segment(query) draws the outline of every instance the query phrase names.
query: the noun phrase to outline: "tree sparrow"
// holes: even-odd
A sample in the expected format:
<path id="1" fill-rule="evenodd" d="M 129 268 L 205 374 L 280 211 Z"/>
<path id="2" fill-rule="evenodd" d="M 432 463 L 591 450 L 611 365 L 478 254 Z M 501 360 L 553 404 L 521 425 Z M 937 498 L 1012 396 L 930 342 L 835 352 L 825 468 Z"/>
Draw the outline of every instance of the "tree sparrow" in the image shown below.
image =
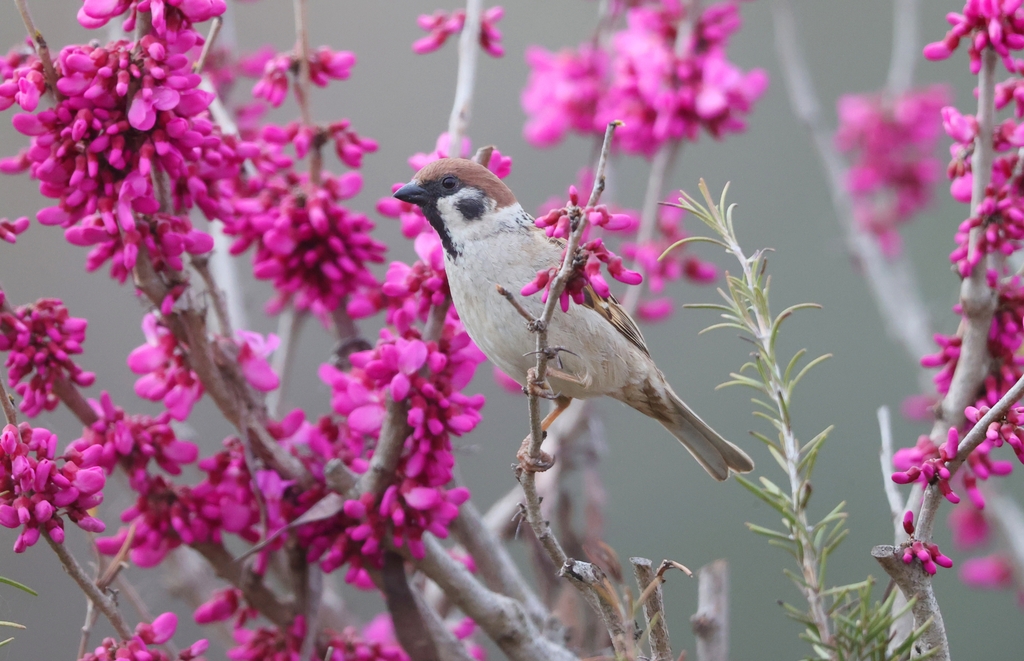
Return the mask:
<path id="1" fill-rule="evenodd" d="M 444 251 L 445 267 L 454 305 L 469 335 L 491 361 L 525 387 L 530 368 L 535 365 L 535 336 L 495 286 L 518 287 L 532 280 L 538 271 L 560 264 L 565 241 L 548 237 L 517 201 L 510 189 L 484 166 L 466 159 L 446 158 L 429 163 L 393 195 L 400 200 L 419 206 L 439 237 Z M 555 313 L 547 330 L 551 346 L 564 348 L 559 364 L 548 367 L 549 387 L 558 394 L 555 410 L 544 420 L 544 430 L 573 399 L 609 395 L 663 424 L 716 480 L 725 480 L 732 470 L 744 474 L 755 467 L 749 456 L 705 424 L 674 392 L 652 359 L 638 326 L 613 298 L 601 298 L 588 284 L 583 305 L 571 305 L 565 314 Z M 521 305 L 535 317 L 542 315 L 543 304 L 539 296 L 521 298 Z"/>

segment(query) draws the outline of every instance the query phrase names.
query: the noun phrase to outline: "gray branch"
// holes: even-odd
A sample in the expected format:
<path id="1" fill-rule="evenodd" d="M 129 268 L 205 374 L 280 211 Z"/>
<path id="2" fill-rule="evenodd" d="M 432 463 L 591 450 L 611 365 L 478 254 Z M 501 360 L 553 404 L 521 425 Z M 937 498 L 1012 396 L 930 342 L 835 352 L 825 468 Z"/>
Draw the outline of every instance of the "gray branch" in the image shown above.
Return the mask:
<path id="1" fill-rule="evenodd" d="M 726 560 L 719 559 L 701 568 L 697 573 L 699 582 L 698 593 L 698 609 L 696 614 L 690 619 L 696 639 L 696 661 L 728 661 L 729 610 L 728 605 L 729 580 L 728 564 Z"/>

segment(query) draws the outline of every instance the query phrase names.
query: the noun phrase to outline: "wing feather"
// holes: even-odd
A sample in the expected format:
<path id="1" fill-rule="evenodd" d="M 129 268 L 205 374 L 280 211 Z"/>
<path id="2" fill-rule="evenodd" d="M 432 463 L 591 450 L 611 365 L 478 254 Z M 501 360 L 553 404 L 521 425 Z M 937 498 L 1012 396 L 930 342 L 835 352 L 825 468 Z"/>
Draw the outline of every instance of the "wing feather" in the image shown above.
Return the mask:
<path id="1" fill-rule="evenodd" d="M 649 351 L 641 332 L 633 319 L 620 305 L 614 296 L 610 295 L 606 298 L 600 297 L 589 283 L 583 288 L 584 300 L 583 307 L 593 310 L 603 317 L 622 335 L 646 355 L 650 357 Z"/>

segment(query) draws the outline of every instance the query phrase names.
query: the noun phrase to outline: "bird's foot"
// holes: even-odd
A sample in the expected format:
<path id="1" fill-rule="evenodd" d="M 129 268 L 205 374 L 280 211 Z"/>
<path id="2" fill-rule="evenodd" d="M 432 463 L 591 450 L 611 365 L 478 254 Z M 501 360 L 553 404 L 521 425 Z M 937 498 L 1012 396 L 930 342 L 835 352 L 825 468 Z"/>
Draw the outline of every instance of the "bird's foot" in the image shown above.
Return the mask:
<path id="1" fill-rule="evenodd" d="M 542 351 L 534 351 L 524 354 L 524 356 L 535 355 L 541 353 L 543 353 L 548 360 L 556 360 L 559 369 L 564 369 L 561 360 L 560 354 L 564 352 L 579 358 L 579 354 L 565 347 L 559 346 L 554 346 L 552 347 L 548 347 Z"/>
<path id="2" fill-rule="evenodd" d="M 517 467 L 519 470 L 531 473 L 545 472 L 554 466 L 555 458 L 550 454 L 541 450 L 537 457 L 531 457 L 524 447 L 517 454 L 517 458 L 519 462 Z"/>

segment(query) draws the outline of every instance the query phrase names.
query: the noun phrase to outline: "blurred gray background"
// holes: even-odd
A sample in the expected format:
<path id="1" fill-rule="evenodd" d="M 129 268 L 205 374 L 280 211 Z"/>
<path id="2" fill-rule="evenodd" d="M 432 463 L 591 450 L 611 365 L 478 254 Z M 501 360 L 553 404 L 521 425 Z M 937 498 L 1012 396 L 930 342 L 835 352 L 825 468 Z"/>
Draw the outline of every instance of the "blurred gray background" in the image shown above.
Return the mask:
<path id="1" fill-rule="evenodd" d="M 829 565 L 830 585 L 883 575 L 867 552 L 892 536 L 878 462 L 877 406 L 894 407 L 915 391 L 916 367 L 887 339 L 873 302 L 844 251 L 821 169 L 806 134 L 792 117 L 775 53 L 768 5 L 743 3 L 744 27 L 731 44 L 731 58 L 744 68 L 765 67 L 772 85 L 753 113 L 746 134 L 686 146 L 669 185 L 694 192 L 702 176 L 716 192 L 730 180 L 738 231 L 745 248 L 771 247 L 774 309 L 809 300 L 823 305 L 822 311 L 801 313 L 783 329 L 783 349 L 836 354 L 800 385 L 793 409 L 797 430 L 804 441 L 831 423 L 837 425 L 818 462 L 811 511 L 819 515 L 847 500 L 851 535 Z M 607 541 L 621 555 L 674 559 L 694 568 L 721 556 L 732 564 L 731 640 L 734 659 L 789 659 L 807 653 L 797 625 L 786 618 L 777 602 L 800 597 L 781 571 L 792 559 L 746 530 L 744 521 L 775 526 L 778 518 L 733 481 L 718 485 L 652 420 L 610 401 L 601 405 L 610 445 L 602 468 L 607 488 Z M 313 91 L 315 117 L 322 121 L 348 116 L 359 133 L 380 140 L 380 152 L 365 158 L 365 187 L 352 206 L 371 214 L 375 200 L 412 174 L 405 160 L 414 151 L 429 151 L 446 125 L 454 88 L 455 44 L 428 56 L 414 56 L 409 45 L 422 34 L 414 18 L 438 8 L 437 0 L 358 2 L 310 0 L 311 42 L 354 51 L 360 59 L 351 80 Z M 476 145 L 493 143 L 516 160 L 508 182 L 528 210 L 566 187 L 591 156 L 591 140 L 572 138 L 556 150 L 533 150 L 520 137 L 524 119 L 518 100 L 528 72 L 522 54 L 529 43 L 555 49 L 587 39 L 595 23 L 595 3 L 582 0 L 506 2 L 504 59 L 481 58 L 470 133 Z M 128 410 L 155 411 L 154 405 L 135 398 L 124 356 L 141 342 L 141 302 L 103 273 L 84 275 L 85 250 L 68 245 L 58 230 L 35 225 L 13 246 L 0 242 L 0 281 L 13 304 L 55 295 L 90 322 L 82 365 L 98 373 L 98 384 L 86 392 L 95 398 L 104 387 Z M 713 389 L 745 360 L 750 346 L 725 330 L 697 337 L 715 318 L 704 311 L 680 311 L 667 323 L 643 328 L 654 356 L 682 396 L 721 432 L 750 450 L 762 474 L 782 479 L 773 461 L 747 431 L 765 426 L 751 415 L 748 392 Z M 838 94 L 875 90 L 884 84 L 890 52 L 891 4 L 886 0 L 794 0 L 804 44 L 830 123 Z M 0 572 L 40 591 L 35 599 L 0 585 L 0 619 L 21 621 L 29 627 L 0 652 L 1 659 L 72 659 L 86 602 L 43 543 L 21 555 L 12 554 L 13 532 L 0 532 Z M 1024 632 L 1014 594 L 968 591 L 951 571 L 942 571 L 935 584 L 957 658 L 1019 658 Z M 488 395 L 484 422 L 461 443 L 460 470 L 482 509 L 515 484 L 508 466 L 527 425 L 524 400 L 498 391 L 485 365 L 473 386 Z M 951 202 L 942 183 L 935 203 L 904 235 L 937 329 L 952 332 L 958 282 L 946 259 L 966 208 Z M 293 44 L 292 5 L 286 0 L 235 4 L 238 46 L 245 52 L 268 42 L 283 51 Z M 328 410 L 328 393 L 314 373 L 333 345 L 328 333 L 311 321 L 301 345 L 290 398 L 317 415 Z M 52 48 L 90 39 L 74 20 L 79 1 L 35 0 L 30 6 Z M 694 648 L 687 620 L 696 605 L 696 583 L 673 575 L 665 589 L 674 648 Z M 919 64 L 917 82 L 949 81 L 965 110 L 973 104 L 965 52 L 948 62 Z M 45 203 L 25 176 L 0 178 L 0 216 L 31 215 Z M 183 607 L 161 599 L 159 573 L 132 568 L 128 574 L 157 612 L 173 606 L 184 617 L 176 640 L 185 646 L 199 635 Z M 635 158 L 616 163 L 616 201 L 639 208 L 648 166 Z M 205 400 L 190 421 L 203 448 L 214 449 L 229 431 Z M 962 3 L 945 0 L 924 3 L 921 30 L 924 41 L 939 39 L 947 28 L 942 16 Z M 277 323 L 260 312 L 269 290 L 247 278 L 247 303 L 256 331 L 272 331 Z M 16 44 L 25 34 L 12 2 L 0 4 L 0 44 Z M 391 258 L 409 259 L 413 253 L 394 220 L 380 219 L 377 233 L 392 246 Z M 79 427 L 60 411 L 40 418 L 66 442 L 78 436 Z M 10 127 L 8 110 L 0 124 L 0 154 L 14 154 L 26 141 Z M 910 445 L 924 428 L 895 414 L 897 444 Z M 672 292 L 680 302 L 710 301 L 715 290 L 682 285 Z M 111 497 L 102 514 L 111 527 L 125 503 Z M 81 531 L 69 529 L 69 542 L 80 558 L 88 558 Z M 377 597 L 363 597 L 357 605 L 367 615 L 382 608 Z M 736 269 L 718 253 L 707 249 L 703 254 L 725 268 Z M 288 103 L 271 117 L 283 122 L 296 114 Z M 1022 493 L 1017 474 L 1004 481 L 1006 489 Z M 960 562 L 944 530 L 937 541 Z M 236 88 L 236 98 L 248 94 L 249 81 Z M 224 658 L 215 646 L 209 658 Z"/>

